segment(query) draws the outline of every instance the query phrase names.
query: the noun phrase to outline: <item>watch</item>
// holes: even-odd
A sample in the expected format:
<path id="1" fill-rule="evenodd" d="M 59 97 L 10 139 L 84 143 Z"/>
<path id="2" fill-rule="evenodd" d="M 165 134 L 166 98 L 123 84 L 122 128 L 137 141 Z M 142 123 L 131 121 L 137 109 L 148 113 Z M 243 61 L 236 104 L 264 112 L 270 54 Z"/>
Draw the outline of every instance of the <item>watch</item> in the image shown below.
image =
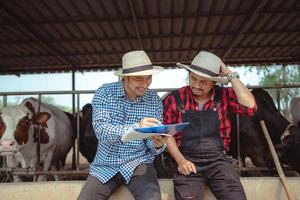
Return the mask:
<path id="1" fill-rule="evenodd" d="M 234 78 L 240 78 L 239 74 L 237 72 L 233 72 L 229 74 L 228 73 L 227 78 L 228 82 L 232 82 L 230 81 Z"/>

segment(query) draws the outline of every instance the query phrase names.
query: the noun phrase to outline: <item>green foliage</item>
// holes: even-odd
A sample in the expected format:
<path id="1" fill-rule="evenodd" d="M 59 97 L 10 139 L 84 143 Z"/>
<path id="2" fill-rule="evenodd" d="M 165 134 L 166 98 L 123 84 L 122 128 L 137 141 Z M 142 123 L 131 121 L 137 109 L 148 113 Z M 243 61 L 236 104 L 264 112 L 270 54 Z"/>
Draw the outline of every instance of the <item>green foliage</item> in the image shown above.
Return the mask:
<path id="1" fill-rule="evenodd" d="M 7 106 L 13 106 L 18 104 L 15 102 L 8 101 L 7 104 Z M 3 106 L 3 100 L 0 96 L 0 110 Z"/>
<path id="2" fill-rule="evenodd" d="M 72 108 L 62 105 L 60 105 L 56 103 L 54 98 L 50 96 L 42 96 L 41 98 L 42 102 L 55 106 L 62 110 L 67 112 L 72 113 Z M 15 101 L 9 101 L 7 102 L 7 106 L 12 106 L 16 105 L 20 102 L 21 102 L 23 98 L 19 96 L 18 96 L 13 100 Z M 0 98 L 0 108 L 4 107 L 3 106 L 3 100 L 4 99 Z"/>
<path id="3" fill-rule="evenodd" d="M 294 65 L 282 66 L 275 65 L 271 67 L 257 67 L 257 72 L 263 74 L 263 76 L 260 82 L 261 85 L 274 84 L 278 83 L 285 84 L 293 84 L 300 83 L 300 68 L 298 65 Z"/>
<path id="4" fill-rule="evenodd" d="M 62 105 L 60 105 L 56 103 L 54 98 L 50 96 L 42 96 L 42 102 L 49 104 L 50 104 L 57 107 L 62 110 L 67 112 L 72 113 L 72 108 Z"/>
<path id="5" fill-rule="evenodd" d="M 285 84 L 300 84 L 300 66 L 298 65 L 292 65 L 284 66 L 272 65 L 274 66 L 262 67 L 256 67 L 257 72 L 258 76 L 262 74 L 260 82 L 260 85 L 265 86 L 263 85 Z M 288 106 L 290 101 L 292 97 L 300 95 L 300 88 L 285 88 L 280 90 L 280 95 L 281 102 L 280 107 L 287 112 Z M 273 98 L 274 99 L 276 99 L 277 93 L 278 92 L 274 89 L 268 91 Z"/>

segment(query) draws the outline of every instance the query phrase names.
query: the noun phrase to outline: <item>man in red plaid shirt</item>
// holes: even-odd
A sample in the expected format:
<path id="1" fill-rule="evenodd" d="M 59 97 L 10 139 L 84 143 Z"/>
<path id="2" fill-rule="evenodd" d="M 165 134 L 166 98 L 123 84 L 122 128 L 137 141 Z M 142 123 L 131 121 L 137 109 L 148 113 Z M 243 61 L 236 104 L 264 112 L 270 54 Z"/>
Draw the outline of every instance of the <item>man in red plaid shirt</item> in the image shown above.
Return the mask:
<path id="1" fill-rule="evenodd" d="M 189 122 L 188 127 L 168 139 L 168 151 L 178 165 L 178 169 L 174 176 L 174 189 L 176 199 L 203 199 L 205 185 L 208 185 L 217 199 L 230 200 L 241 200 L 246 199 L 245 193 L 240 181 L 239 177 L 226 153 L 229 147 L 231 126 L 229 116 L 229 112 L 233 112 L 250 116 L 254 114 L 256 107 L 255 99 L 251 93 L 239 79 L 239 75 L 235 72 L 230 71 L 221 60 L 221 59 L 212 53 L 201 51 L 193 60 L 190 66 L 177 63 L 178 66 L 183 67 L 189 71 L 189 86 L 186 86 L 172 92 L 163 100 L 164 109 L 163 120 L 164 124 L 169 124 L 185 122 Z M 231 82 L 233 88 L 224 88 L 216 85 L 216 83 L 227 83 Z"/>

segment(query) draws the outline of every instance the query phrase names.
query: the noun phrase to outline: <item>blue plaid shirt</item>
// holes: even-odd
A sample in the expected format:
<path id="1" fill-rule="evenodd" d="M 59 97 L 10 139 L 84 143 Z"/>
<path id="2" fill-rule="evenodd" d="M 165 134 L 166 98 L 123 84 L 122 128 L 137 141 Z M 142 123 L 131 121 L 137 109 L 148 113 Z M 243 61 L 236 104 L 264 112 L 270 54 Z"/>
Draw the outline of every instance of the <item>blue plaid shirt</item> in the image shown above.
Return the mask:
<path id="1" fill-rule="evenodd" d="M 97 90 L 92 102 L 93 110 L 93 115 L 92 120 L 95 133 L 98 140 L 98 145 L 96 155 L 94 160 L 90 166 L 90 174 L 104 183 L 111 179 L 119 171 L 125 179 L 127 184 L 129 182 L 135 168 L 142 163 L 153 163 L 155 155 L 157 155 L 167 148 L 164 145 L 161 149 L 156 149 L 151 139 L 137 140 L 124 143 L 121 140 L 122 136 L 129 130 L 137 127 L 140 120 L 146 117 L 153 117 L 161 120 L 163 110 L 161 100 L 159 96 L 154 91 L 147 89 L 144 95 L 131 102 L 125 94 L 123 81 L 105 84 Z"/>

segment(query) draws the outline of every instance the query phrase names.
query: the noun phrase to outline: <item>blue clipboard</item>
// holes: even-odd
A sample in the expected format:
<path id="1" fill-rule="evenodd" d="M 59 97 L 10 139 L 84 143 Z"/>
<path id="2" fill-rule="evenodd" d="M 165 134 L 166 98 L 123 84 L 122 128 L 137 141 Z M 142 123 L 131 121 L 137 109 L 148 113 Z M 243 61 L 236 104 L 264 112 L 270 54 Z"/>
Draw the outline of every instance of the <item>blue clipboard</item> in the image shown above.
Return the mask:
<path id="1" fill-rule="evenodd" d="M 188 126 L 189 122 L 187 122 L 183 123 L 172 124 L 156 126 L 151 127 L 137 128 L 135 130 L 142 133 L 151 133 L 166 134 L 171 131 L 173 131 L 173 134 L 177 133 L 177 132 L 182 130 Z"/>

